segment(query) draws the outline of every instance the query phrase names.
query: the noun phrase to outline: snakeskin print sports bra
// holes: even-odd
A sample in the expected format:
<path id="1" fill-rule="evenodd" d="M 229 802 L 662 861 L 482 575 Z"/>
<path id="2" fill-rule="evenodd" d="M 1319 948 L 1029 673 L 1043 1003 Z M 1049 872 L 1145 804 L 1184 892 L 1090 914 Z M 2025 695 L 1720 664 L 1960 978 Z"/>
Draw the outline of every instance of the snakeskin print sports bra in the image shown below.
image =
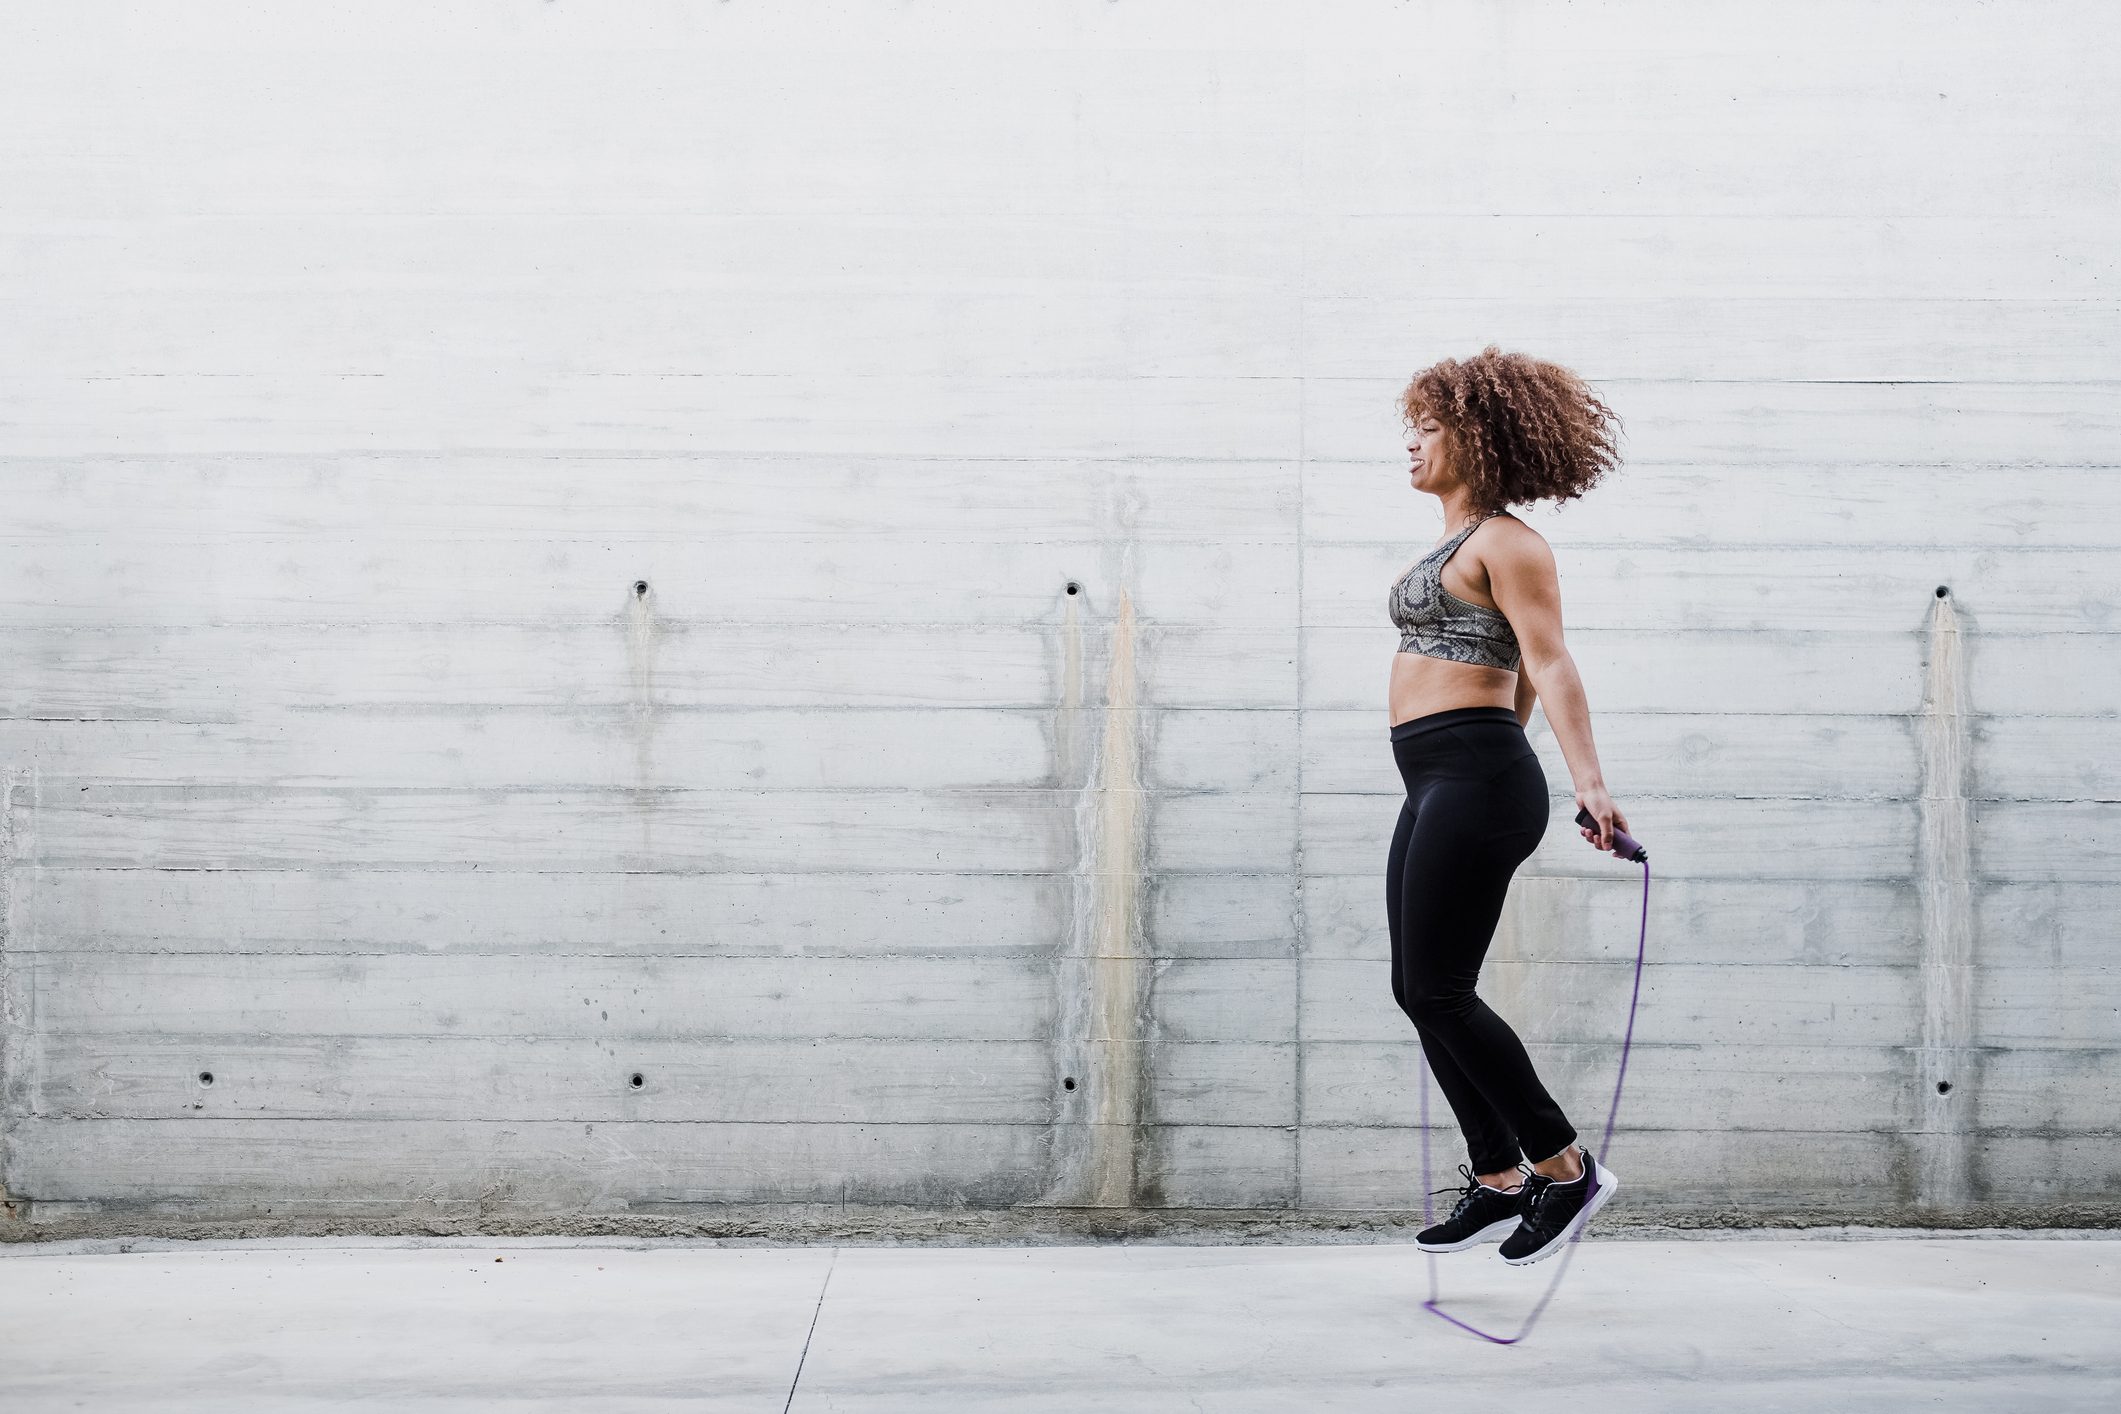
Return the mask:
<path id="1" fill-rule="evenodd" d="M 1391 617 L 1403 634 L 1399 650 L 1470 664 L 1516 670 L 1521 662 L 1521 652 L 1508 618 L 1499 611 L 1463 600 L 1443 589 L 1441 579 L 1443 565 L 1470 534 L 1490 517 L 1482 517 L 1423 556 L 1393 586 L 1387 603 Z"/>

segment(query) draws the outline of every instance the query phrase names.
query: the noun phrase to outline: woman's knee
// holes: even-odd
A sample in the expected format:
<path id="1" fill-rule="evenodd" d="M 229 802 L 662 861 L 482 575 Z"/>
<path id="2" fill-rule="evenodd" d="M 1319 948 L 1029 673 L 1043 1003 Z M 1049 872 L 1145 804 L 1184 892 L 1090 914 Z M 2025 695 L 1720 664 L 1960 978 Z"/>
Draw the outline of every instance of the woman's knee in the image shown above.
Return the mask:
<path id="1" fill-rule="evenodd" d="M 1413 978 L 1396 987 L 1395 994 L 1403 1010 L 1417 1026 L 1430 1030 L 1448 1031 L 1462 1025 L 1472 1014 L 1478 1001 L 1472 987 L 1431 979 Z"/>

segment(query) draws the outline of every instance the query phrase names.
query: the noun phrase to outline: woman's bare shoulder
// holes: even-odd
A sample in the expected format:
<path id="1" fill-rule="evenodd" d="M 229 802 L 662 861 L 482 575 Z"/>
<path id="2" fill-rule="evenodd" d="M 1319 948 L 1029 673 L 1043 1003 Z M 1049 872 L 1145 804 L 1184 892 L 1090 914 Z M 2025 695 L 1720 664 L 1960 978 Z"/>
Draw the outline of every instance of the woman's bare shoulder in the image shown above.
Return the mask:
<path id="1" fill-rule="evenodd" d="M 1481 547 L 1479 558 L 1492 574 L 1499 568 L 1506 574 L 1555 576 L 1556 562 L 1550 544 L 1540 531 L 1512 514 L 1504 513 L 1492 518 L 1498 523 L 1487 545 Z"/>

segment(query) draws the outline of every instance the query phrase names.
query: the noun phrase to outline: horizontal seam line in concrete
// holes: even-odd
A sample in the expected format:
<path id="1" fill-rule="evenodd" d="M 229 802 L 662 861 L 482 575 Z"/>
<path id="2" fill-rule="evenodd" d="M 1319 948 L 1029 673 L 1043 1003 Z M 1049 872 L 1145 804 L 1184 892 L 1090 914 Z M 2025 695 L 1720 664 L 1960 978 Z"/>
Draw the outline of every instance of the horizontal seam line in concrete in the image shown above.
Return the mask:
<path id="1" fill-rule="evenodd" d="M 964 960 L 991 960 L 996 966 L 1019 964 L 1027 972 L 1064 959 L 1055 953 L 1036 951 L 1002 952 L 804 954 L 635 950 L 628 952 L 550 950 L 500 953 L 462 949 L 404 948 L 328 952 L 311 949 L 246 948 L 241 950 L 127 945 L 75 947 L 0 946 L 0 954 L 22 959 L 24 967 L 75 962 L 93 966 L 92 959 L 203 959 L 270 967 L 285 959 L 366 962 L 409 957 L 476 964 L 503 959 L 546 965 L 572 962 L 623 963 L 647 973 L 664 960 L 685 963 L 707 960 L 787 966 L 840 963 L 952 963 Z M 1318 963 L 1382 969 L 1389 959 L 1384 951 L 1360 955 L 1308 955 L 1285 947 L 1249 953 L 1166 953 L 1129 955 L 1122 960 L 1174 965 L 1246 966 Z M 1726 967 L 1780 968 L 1790 972 L 1837 974 L 1858 968 L 1882 974 L 1917 972 L 1919 964 L 1836 958 L 1813 960 L 1797 957 L 1734 962 L 1712 956 L 1662 958 L 1648 967 L 1696 970 Z M 2096 961 L 2061 968 L 2031 958 L 2017 963 L 1967 964 L 1968 971 L 1992 972 L 2002 977 L 2077 976 L 2088 978 L 2108 976 Z M 1630 960 L 1619 956 L 1528 958 L 1511 964 L 1628 968 Z"/>
<path id="2" fill-rule="evenodd" d="M 854 372 L 810 369 L 748 370 L 552 370 L 509 375 L 497 381 L 509 383 L 550 380 L 618 379 L 857 384 L 866 383 L 962 388 L 990 384 L 1034 383 L 1047 386 L 1106 387 L 1163 383 L 1197 385 L 1272 384 L 1299 391 L 1307 384 L 1340 384 L 1367 387 L 1390 384 L 1392 376 L 1307 371 L 1171 373 L 1135 370 L 1088 374 L 1047 371 L 964 373 Z M 1605 373 L 1598 383 L 1629 386 L 1830 387 L 1959 387 L 2000 389 L 2106 387 L 2121 386 L 2117 379 L 1875 377 L 1707 377 L 1698 375 Z M 373 369 L 310 369 L 136 370 L 12 374 L 0 379 L 0 386 L 11 383 L 99 383 L 150 380 L 262 379 L 284 382 L 352 380 L 424 380 L 432 375 L 427 369 L 387 366 Z M 1999 296 L 1994 302 L 2095 308 L 2115 302 L 2094 297 L 2023 300 Z M 1362 298 L 1358 296 L 1300 294 L 1272 301 L 1284 305 Z M 1876 302 L 1933 303 L 1929 298 L 1887 297 Z M 1293 461 L 1297 451 L 1286 455 L 1252 460 Z M 1737 303 L 1733 297 L 1712 297 L 1702 302 Z M 689 449 L 696 455 L 722 450 L 695 446 Z M 1622 304 L 1628 298 L 1616 296 L 1596 304 Z M 1832 296 L 1803 302 L 1836 303 Z M 829 449 L 807 455 L 830 455 Z"/>
<path id="3" fill-rule="evenodd" d="M 297 630 L 383 636 L 405 632 L 468 633 L 511 629 L 531 633 L 583 632 L 610 635 L 618 625 L 617 613 L 585 613 L 579 616 L 555 615 L 534 619 L 464 617 L 448 620 L 386 618 L 214 617 L 204 622 L 192 618 L 124 619 L 108 616 L 0 623 L 0 634 L 56 634 L 70 639 L 147 634 L 191 638 L 205 632 L 276 634 Z M 719 619 L 671 614 L 657 619 L 659 628 L 670 631 L 751 630 L 775 637 L 774 647 L 784 646 L 790 631 L 837 639 L 856 629 L 868 634 L 927 633 L 1014 635 L 1040 643 L 1067 627 L 1059 620 L 961 619 L 957 620 L 861 619 L 824 616 L 778 619 Z M 1571 623 L 1566 628 L 1571 635 L 1626 635 L 1657 640 L 1754 636 L 1802 640 L 1885 639 L 1899 641 L 1926 637 L 1920 626 L 1749 625 L 1692 625 L 1653 629 L 1626 623 Z M 1398 630 L 1371 620 L 1292 621 L 1236 630 L 1219 621 L 1136 617 L 1139 628 L 1252 640 L 1279 635 L 1290 640 L 1287 650 L 1269 650 L 1268 657 L 1290 658 L 1298 629 L 1367 634 L 1389 646 Z M 2121 636 L 2121 628 L 2027 628 L 1987 635 L 1994 642 L 2056 637 L 2105 639 Z M 759 706 L 741 704 L 707 710 L 758 711 Z M 1110 628 L 1111 620 L 1092 616 L 1088 624 Z M 2099 546 L 2090 549 L 2121 555 L 2117 547 Z M 1276 704 L 1264 710 L 1294 710 L 1293 705 Z M 628 705 L 633 699 L 612 699 L 615 705 Z M 1366 710 L 1354 704 L 1332 710 Z M 572 703 L 542 704 L 538 707 L 567 707 Z M 1965 547 L 1990 553 L 1998 547 Z M 1049 698 L 1032 704 L 1054 707 Z M 883 703 L 878 710 L 900 710 Z M 1916 599 L 1929 597 L 1916 588 Z"/>
<path id="4" fill-rule="evenodd" d="M 74 1124 L 216 1125 L 225 1123 L 364 1124 L 447 1126 L 498 1126 L 591 1124 L 750 1127 L 907 1128 L 955 1128 L 978 1132 L 1001 1129 L 1035 1132 L 1089 1128 L 1138 1129 L 1223 1129 L 1285 1134 L 1305 1129 L 1410 1133 L 1420 1132 L 1419 1124 L 1338 1122 L 1241 1123 L 1177 1120 L 1150 1120 L 1131 1122 L 972 1119 L 950 1120 L 842 1119 L 671 1119 L 553 1115 L 501 1119 L 476 1116 L 396 1116 L 349 1113 L 310 1116 L 194 1113 L 174 1116 L 102 1116 L 29 1114 L 13 1111 L 15 1118 Z M 1845 1129 L 1801 1129 L 1767 1126 L 1750 1126 L 1714 1132 L 1810 1136 L 1874 1135 L 1879 1137 L 1926 1132 L 1897 1127 L 1858 1126 Z M 2000 1137 L 2096 1137 L 2121 1131 L 2056 1127 L 1968 1130 Z M 1616 1135 L 1652 1133 L 1701 1134 L 1700 1126 L 1629 1126 L 1616 1131 Z M 1435 1129 L 1454 1128 L 1440 1122 Z"/>
<path id="5" fill-rule="evenodd" d="M 765 1043 L 809 1050 L 838 1043 L 952 1049 L 976 1046 L 1011 1047 L 1042 1054 L 1048 1043 L 1037 1037 L 805 1035 L 783 1033 L 644 1036 L 537 1032 L 472 1033 L 305 1032 L 263 1037 L 254 1030 L 184 1032 L 79 1031 L 27 1029 L 18 1034 L 31 1038 L 146 1042 L 152 1048 L 176 1050 L 223 1044 L 246 1051 L 309 1053 L 336 1049 L 339 1043 L 384 1042 L 501 1044 L 537 1048 L 601 1047 L 616 1041 L 655 1047 L 752 1047 Z M 1795 1056 L 1845 1057 L 1852 1052 L 1906 1058 L 1930 1049 L 1913 1040 L 1857 1042 L 1723 1040 L 1723 1038 L 1635 1040 L 1633 1050 L 1687 1055 L 1780 1058 Z M 1198 1037 L 1101 1038 L 1086 1044 L 1145 1044 L 1155 1047 L 1205 1047 L 1292 1050 L 1299 1046 L 1403 1051 L 1415 1044 L 1411 1031 L 1405 1036 L 1258 1039 Z M 2004 1057 L 2023 1055 L 2089 1057 L 2121 1056 L 2121 1043 L 2033 1045 L 1987 1042 L 1949 1048 Z M 1618 1037 L 1527 1040 L 1527 1046 L 1551 1050 L 1607 1051 L 1620 1046 Z M 650 1068 L 637 1061 L 607 1056 L 601 1063 L 620 1071 Z"/>
<path id="6" fill-rule="evenodd" d="M 425 446 L 378 450 L 363 448 L 163 452 L 150 447 L 85 454 L 0 451 L 0 469 L 10 464 L 115 464 L 162 461 L 253 461 L 261 463 L 335 461 L 458 461 L 488 459 L 518 462 L 695 461 L 811 462 L 839 469 L 852 457 L 860 463 L 1134 466 L 1294 466 L 1301 460 L 1320 467 L 1369 467 L 1398 470 L 1389 455 L 1338 454 L 1301 457 L 1296 453 L 1254 456 L 1239 453 L 1217 456 L 1063 450 L 1033 455 L 946 452 L 850 453 L 828 449 L 789 451 L 770 448 L 700 450 L 673 446 L 644 452 L 615 451 L 607 448 L 477 447 L 445 451 Z M 1944 463 L 1943 471 L 1968 473 L 2014 467 L 2091 472 L 2113 470 L 2121 463 L 2085 457 L 2006 457 L 1971 463 Z M 1686 470 L 1749 470 L 1760 465 L 1759 460 L 1636 453 L 1628 463 L 1635 468 L 1671 467 Z M 1846 461 L 1819 457 L 1814 448 L 1811 464 L 1932 476 L 1940 470 L 1938 459 L 1913 460 L 1867 457 Z"/>

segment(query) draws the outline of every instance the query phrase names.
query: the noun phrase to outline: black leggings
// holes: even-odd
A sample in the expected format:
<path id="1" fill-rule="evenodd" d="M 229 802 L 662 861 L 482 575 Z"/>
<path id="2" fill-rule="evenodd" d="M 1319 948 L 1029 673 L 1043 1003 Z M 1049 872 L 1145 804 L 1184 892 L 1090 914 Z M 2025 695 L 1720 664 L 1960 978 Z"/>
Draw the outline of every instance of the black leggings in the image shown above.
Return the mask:
<path id="1" fill-rule="evenodd" d="M 1388 855 L 1387 896 L 1394 998 L 1415 1025 L 1430 1067 L 1456 1116 L 1476 1174 L 1507 1172 L 1524 1156 L 1535 1163 L 1559 1154 L 1577 1134 L 1541 1082 L 1520 1039 L 1474 992 L 1478 973 L 1503 908 L 1511 875 L 1545 835 L 1550 806 L 1545 773 L 1512 708 L 1468 706 L 1430 714 L 1391 727 L 1392 746 L 1407 792 Z"/>

